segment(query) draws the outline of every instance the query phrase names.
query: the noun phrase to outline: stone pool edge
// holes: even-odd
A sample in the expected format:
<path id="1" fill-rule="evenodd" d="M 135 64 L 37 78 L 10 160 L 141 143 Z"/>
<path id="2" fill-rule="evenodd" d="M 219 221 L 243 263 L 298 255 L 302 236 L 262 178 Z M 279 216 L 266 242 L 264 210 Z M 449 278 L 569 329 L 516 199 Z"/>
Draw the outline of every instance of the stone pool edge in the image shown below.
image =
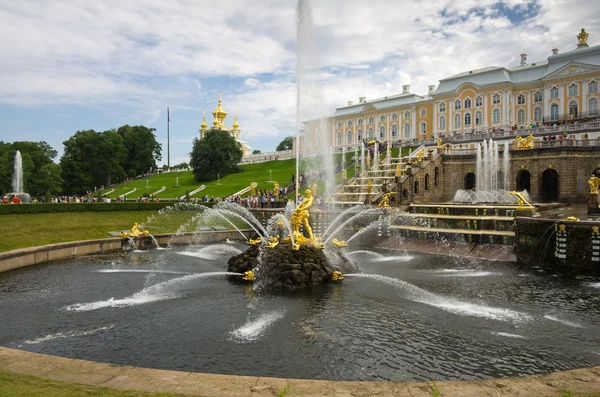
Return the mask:
<path id="1" fill-rule="evenodd" d="M 392 395 L 416 397 L 431 397 L 430 383 L 422 382 L 362 382 L 292 379 L 214 374 L 164 370 L 117 365 L 48 355 L 23 351 L 0 346 L 0 370 L 45 378 L 58 381 L 71 382 L 122 390 L 134 390 L 152 392 L 171 392 L 194 395 L 228 397 L 246 396 L 251 397 L 275 396 L 289 384 L 290 386 L 286 396 L 336 396 L 385 396 Z M 442 397 L 481 397 L 490 396 L 533 397 L 549 397 L 560 396 L 561 391 L 566 390 L 576 393 L 600 392 L 600 366 L 539 375 L 521 377 L 466 381 L 440 381 L 436 383 Z"/>

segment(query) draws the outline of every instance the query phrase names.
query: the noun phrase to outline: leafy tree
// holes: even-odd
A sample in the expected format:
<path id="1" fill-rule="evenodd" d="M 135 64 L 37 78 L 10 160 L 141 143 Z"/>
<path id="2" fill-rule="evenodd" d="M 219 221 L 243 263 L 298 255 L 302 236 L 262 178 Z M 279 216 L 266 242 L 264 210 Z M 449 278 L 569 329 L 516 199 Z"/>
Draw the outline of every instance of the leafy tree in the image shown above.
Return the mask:
<path id="1" fill-rule="evenodd" d="M 14 163 L 17 149 L 21 152 L 23 170 L 24 186 L 24 190 L 32 194 L 43 194 L 44 190 L 39 187 L 39 179 L 44 177 L 39 173 L 44 165 L 53 164 L 53 160 L 57 156 L 57 152 L 47 143 L 43 141 L 37 142 L 23 141 L 19 141 L 11 143 L 4 143 L 0 141 L 0 193 L 4 194 L 13 190 L 11 185 L 14 168 Z"/>
<path id="2" fill-rule="evenodd" d="M 115 130 L 111 130 L 100 133 L 92 130 L 78 132 L 68 140 L 64 142 L 65 150 L 60 162 L 64 184 L 65 192 L 71 194 L 83 194 L 103 185 L 110 186 L 112 179 L 124 179 L 125 171 L 121 165 L 127 157 L 127 152 L 122 136 Z"/>
<path id="3" fill-rule="evenodd" d="M 46 194 L 55 195 L 61 193 L 62 189 L 63 180 L 61 174 L 61 168 L 59 164 L 52 163 L 43 165 L 38 173 L 38 181 L 37 188 L 39 192 L 46 192 Z"/>
<path id="4" fill-rule="evenodd" d="M 125 125 L 116 130 L 123 139 L 127 153 L 125 161 L 121 164 L 123 169 L 127 170 L 128 177 L 132 177 L 147 173 L 153 170 L 157 169 L 157 161 L 161 161 L 161 144 L 156 141 L 156 137 L 154 133 L 155 129 L 142 126 L 134 126 Z"/>
<path id="5" fill-rule="evenodd" d="M 190 155 L 190 166 L 192 167 L 194 176 L 197 181 L 212 181 L 224 176 L 233 173 L 241 172 L 241 169 L 236 165 L 241 161 L 243 154 L 241 146 L 230 134 L 228 131 L 212 128 L 206 132 L 203 139 L 194 138 L 193 149 Z"/>
<path id="6" fill-rule="evenodd" d="M 253 150 L 252 154 L 260 154 L 261 152 L 261 150 Z"/>
<path id="7" fill-rule="evenodd" d="M 173 166 L 172 168 L 177 169 L 185 169 L 189 168 L 189 167 L 188 163 L 184 162 Z"/>
<path id="8" fill-rule="evenodd" d="M 290 136 L 289 136 L 285 138 L 277 145 L 276 150 L 277 151 L 291 150 L 293 147 L 293 138 Z"/>

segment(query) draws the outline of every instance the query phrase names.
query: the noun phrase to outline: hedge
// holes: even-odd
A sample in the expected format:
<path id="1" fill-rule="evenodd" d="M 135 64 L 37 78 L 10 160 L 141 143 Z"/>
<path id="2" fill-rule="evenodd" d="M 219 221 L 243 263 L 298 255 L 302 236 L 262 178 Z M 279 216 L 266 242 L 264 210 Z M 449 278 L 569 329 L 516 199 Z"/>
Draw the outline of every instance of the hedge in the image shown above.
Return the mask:
<path id="1" fill-rule="evenodd" d="M 47 203 L 25 204 L 4 204 L 0 205 L 0 215 L 11 214 L 30 214 L 45 213 L 68 212 L 89 212 L 124 211 L 146 211 L 159 210 L 169 206 L 177 205 L 177 203 L 171 202 L 151 202 L 147 203 L 139 202 L 113 202 L 111 203 Z M 216 203 L 196 203 L 199 205 L 211 206 Z"/>

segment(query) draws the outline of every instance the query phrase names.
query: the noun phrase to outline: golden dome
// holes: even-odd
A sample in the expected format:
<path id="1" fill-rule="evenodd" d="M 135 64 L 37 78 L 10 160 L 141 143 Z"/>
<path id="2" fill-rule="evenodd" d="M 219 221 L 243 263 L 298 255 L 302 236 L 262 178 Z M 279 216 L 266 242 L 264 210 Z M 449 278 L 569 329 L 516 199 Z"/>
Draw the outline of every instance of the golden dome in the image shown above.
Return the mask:
<path id="1" fill-rule="evenodd" d="M 237 121 L 237 116 L 235 116 L 234 119 L 234 121 L 232 125 L 233 130 L 237 130 L 239 129 L 239 125 Z"/>
<path id="2" fill-rule="evenodd" d="M 201 125 L 201 129 L 203 130 L 206 130 L 208 126 L 206 120 L 206 116 L 204 111 L 203 120 Z"/>
<path id="3" fill-rule="evenodd" d="M 224 125 L 224 120 L 227 115 L 227 112 L 223 109 L 222 105 L 221 94 L 219 94 L 218 105 L 216 109 L 212 113 L 214 117 L 215 121 L 214 123 L 215 127 L 219 127 Z"/>

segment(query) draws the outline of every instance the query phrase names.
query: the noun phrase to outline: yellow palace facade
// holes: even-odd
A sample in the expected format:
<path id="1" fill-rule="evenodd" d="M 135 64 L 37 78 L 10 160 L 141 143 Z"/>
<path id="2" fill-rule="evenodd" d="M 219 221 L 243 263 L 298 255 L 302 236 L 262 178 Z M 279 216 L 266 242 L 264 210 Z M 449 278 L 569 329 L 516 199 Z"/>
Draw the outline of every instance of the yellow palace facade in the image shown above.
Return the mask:
<path id="1" fill-rule="evenodd" d="M 360 96 L 358 103 L 348 102 L 347 106 L 338 108 L 332 116 L 320 120 L 305 122 L 300 136 L 299 147 L 302 153 L 313 153 L 326 142 L 335 149 L 357 146 L 360 142 L 375 140 L 393 142 L 402 142 L 472 133 L 480 131 L 505 130 L 547 124 L 579 121 L 599 117 L 600 45 L 590 47 L 587 43 L 588 35 L 583 28 L 577 36 L 578 44 L 575 49 L 562 53 L 554 48 L 547 60 L 528 63 L 526 54 L 521 54 L 520 66 L 509 68 L 493 66 L 465 72 L 440 80 L 438 86 L 430 85 L 427 95 L 419 95 L 410 92 L 410 85 L 405 85 L 401 94 L 370 100 Z"/>

